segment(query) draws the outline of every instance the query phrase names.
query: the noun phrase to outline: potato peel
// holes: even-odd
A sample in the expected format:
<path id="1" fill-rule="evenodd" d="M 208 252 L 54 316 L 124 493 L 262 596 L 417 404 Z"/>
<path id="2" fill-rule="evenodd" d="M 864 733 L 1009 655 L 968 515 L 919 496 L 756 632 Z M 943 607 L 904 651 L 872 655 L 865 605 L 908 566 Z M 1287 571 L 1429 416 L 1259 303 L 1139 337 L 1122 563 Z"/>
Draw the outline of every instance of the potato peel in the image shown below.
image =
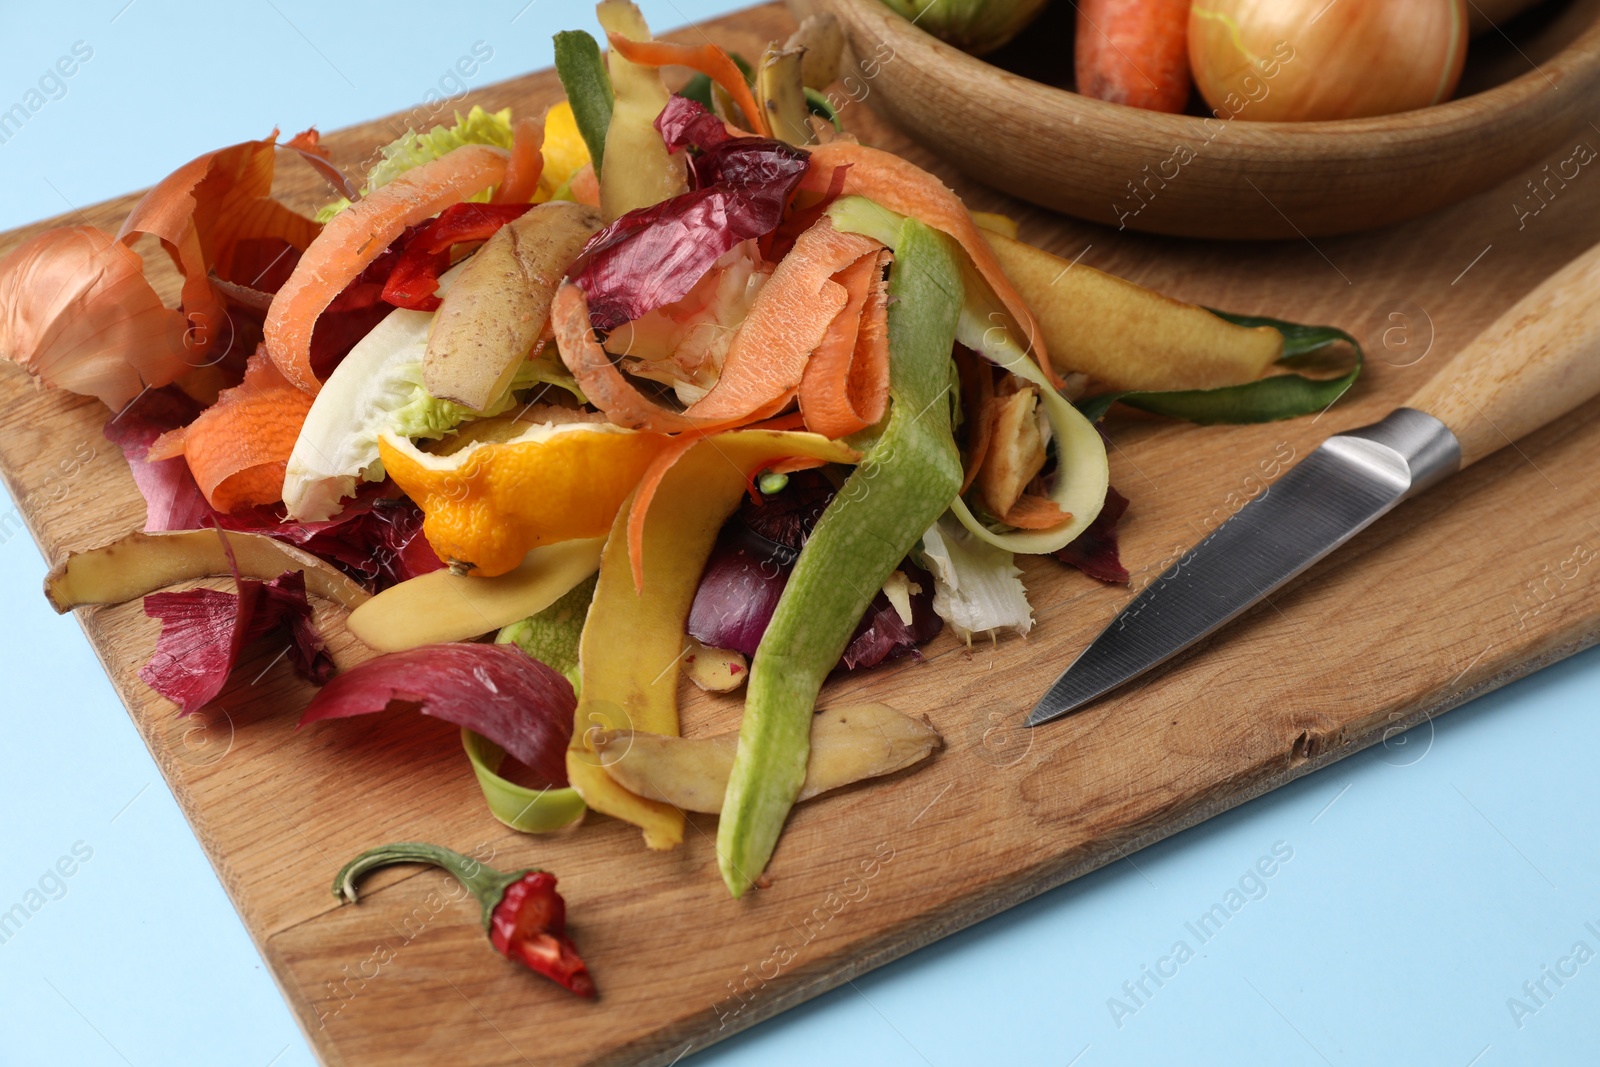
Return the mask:
<path id="1" fill-rule="evenodd" d="M 438 570 L 412 578 L 379 593 L 351 613 L 347 625 L 350 632 L 368 646 L 382 652 L 397 652 L 428 644 L 469 640 L 540 612 L 598 570 L 604 538 L 570 540 L 533 549 L 516 569 L 492 578 L 453 574 L 448 570 Z"/>
<path id="2" fill-rule="evenodd" d="M 592 737 L 602 765 L 614 781 L 634 794 L 686 810 L 712 814 L 720 812 L 738 742 L 738 731 L 704 738 L 681 738 L 625 730 L 599 731 Z M 928 722 L 904 715 L 883 703 L 822 710 L 812 720 L 810 754 L 804 783 L 796 800 L 804 801 L 862 780 L 890 774 L 918 763 L 942 746 L 942 737 Z"/>
<path id="3" fill-rule="evenodd" d="M 305 573 L 307 591 L 353 610 L 372 596 L 351 579 L 319 558 L 263 534 L 207 529 L 198 530 L 131 533 L 100 548 L 72 554 L 45 577 L 44 592 L 53 609 L 62 614 L 81 606 L 122 603 L 186 580 L 233 575 L 268 581 L 291 569 Z"/>

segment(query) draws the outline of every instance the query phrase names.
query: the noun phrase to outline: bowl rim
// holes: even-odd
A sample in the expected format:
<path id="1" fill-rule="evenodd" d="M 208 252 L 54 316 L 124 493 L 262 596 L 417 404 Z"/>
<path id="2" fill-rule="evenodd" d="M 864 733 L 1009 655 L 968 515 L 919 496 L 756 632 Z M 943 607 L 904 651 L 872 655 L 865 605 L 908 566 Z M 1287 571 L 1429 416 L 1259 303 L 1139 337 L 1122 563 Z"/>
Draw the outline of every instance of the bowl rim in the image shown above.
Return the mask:
<path id="1" fill-rule="evenodd" d="M 1044 109 L 1084 117 L 1106 124 L 1132 124 L 1159 138 L 1192 136 L 1209 122 L 1229 122 L 1229 140 L 1235 149 L 1276 145 L 1286 137 L 1301 139 L 1325 138 L 1339 145 L 1341 156 L 1378 140 L 1393 145 L 1397 134 L 1437 135 L 1442 131 L 1476 128 L 1562 88 L 1575 73 L 1600 71 L 1600 12 L 1581 33 L 1546 62 L 1493 88 L 1431 106 L 1386 115 L 1352 119 L 1297 122 L 1234 120 L 1238 117 L 1197 116 L 1156 112 L 1092 98 L 1009 71 L 947 43 L 915 25 L 880 0 L 809 0 L 809 4 L 823 9 L 848 7 L 857 20 L 868 20 L 881 13 L 887 42 L 897 49 L 903 44 L 914 53 L 947 62 L 986 78 L 993 93 L 1022 96 Z"/>

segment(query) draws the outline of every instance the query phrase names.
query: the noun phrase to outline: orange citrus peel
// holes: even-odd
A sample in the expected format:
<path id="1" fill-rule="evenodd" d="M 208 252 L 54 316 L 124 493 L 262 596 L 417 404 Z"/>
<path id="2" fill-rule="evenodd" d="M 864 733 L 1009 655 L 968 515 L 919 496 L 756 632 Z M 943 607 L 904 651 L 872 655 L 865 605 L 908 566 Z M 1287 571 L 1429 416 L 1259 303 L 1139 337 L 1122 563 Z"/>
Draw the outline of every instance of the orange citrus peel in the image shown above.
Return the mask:
<path id="1" fill-rule="evenodd" d="M 424 532 L 435 552 L 444 560 L 468 565 L 470 574 L 492 578 L 515 569 L 533 547 L 562 541 L 603 536 L 652 461 L 671 440 L 660 434 L 636 433 L 604 423 L 537 424 L 512 441 L 477 443 L 448 456 L 424 453 L 407 440 L 385 431 L 378 447 L 387 474 L 425 513 Z"/>

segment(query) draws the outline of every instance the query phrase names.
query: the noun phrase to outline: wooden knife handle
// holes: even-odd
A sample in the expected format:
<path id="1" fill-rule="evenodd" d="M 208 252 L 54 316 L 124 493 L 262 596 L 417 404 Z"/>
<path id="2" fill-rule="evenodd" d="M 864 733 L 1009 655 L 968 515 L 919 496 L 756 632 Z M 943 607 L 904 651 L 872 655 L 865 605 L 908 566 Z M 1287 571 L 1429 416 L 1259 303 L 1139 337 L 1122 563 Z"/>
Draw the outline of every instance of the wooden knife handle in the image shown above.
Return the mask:
<path id="1" fill-rule="evenodd" d="M 1448 363 L 1404 405 L 1437 417 L 1456 435 L 1461 447 L 1463 468 L 1573 410 L 1600 393 L 1600 246 L 1594 247 L 1546 280 L 1491 325 Z"/>

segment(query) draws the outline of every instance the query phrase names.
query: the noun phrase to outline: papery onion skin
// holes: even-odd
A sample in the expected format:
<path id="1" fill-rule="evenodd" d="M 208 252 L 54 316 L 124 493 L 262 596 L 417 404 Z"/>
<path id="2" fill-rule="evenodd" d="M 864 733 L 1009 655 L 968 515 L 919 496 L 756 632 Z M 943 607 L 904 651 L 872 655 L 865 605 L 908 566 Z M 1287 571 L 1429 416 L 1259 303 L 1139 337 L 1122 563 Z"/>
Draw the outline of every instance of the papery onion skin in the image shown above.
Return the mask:
<path id="1" fill-rule="evenodd" d="M 144 276 L 142 257 L 104 232 L 86 225 L 45 230 L 16 248 L 0 262 L 0 357 L 19 364 L 43 384 L 97 397 L 115 412 L 148 387 L 161 387 L 191 368 L 181 342 L 185 327 L 180 313 L 167 309 Z"/>
<path id="2" fill-rule="evenodd" d="M 1337 0 L 1197 0 L 1190 13 L 1189 44 L 1191 69 L 1200 92 L 1218 117 L 1260 121 L 1322 121 L 1371 117 L 1432 106 L 1450 98 L 1460 78 L 1468 41 L 1466 0 Z"/>
<path id="3" fill-rule="evenodd" d="M 268 582 L 236 576 L 237 594 L 205 588 L 152 593 L 144 598 L 145 615 L 162 620 L 162 630 L 153 654 L 138 674 L 148 685 L 180 707 L 180 716 L 196 712 L 222 692 L 246 645 L 277 629 L 290 639 L 285 649 L 299 673 L 320 686 L 332 676 L 334 663 L 312 622 L 304 572 L 288 570 Z"/>
<path id="4" fill-rule="evenodd" d="M 146 193 L 131 210 L 117 233 L 118 241 L 130 245 L 143 233 L 159 239 L 184 278 L 181 299 L 186 326 L 183 341 L 192 365 L 203 366 L 214 341 L 230 338 L 227 311 L 210 281 L 210 273 L 234 282 L 251 280 L 234 276 L 234 253 L 242 238 L 279 238 L 303 252 L 322 229 L 315 221 L 298 214 L 271 196 L 276 160 L 276 129 L 265 139 L 240 143 L 206 153 L 179 167 Z M 308 160 L 319 159 L 326 163 L 327 152 L 318 143 L 315 130 L 307 130 L 285 146 Z"/>

